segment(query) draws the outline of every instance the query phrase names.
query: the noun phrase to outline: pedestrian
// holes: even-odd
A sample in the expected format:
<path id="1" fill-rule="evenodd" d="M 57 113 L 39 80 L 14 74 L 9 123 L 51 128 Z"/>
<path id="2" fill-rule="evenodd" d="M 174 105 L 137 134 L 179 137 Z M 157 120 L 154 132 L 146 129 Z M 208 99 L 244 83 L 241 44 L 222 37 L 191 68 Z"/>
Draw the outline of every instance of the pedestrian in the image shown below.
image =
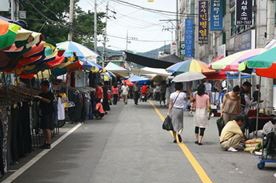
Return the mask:
<path id="1" fill-rule="evenodd" d="M 208 111 L 210 107 L 210 100 L 209 96 L 206 92 L 205 90 L 205 86 L 202 84 L 198 86 L 197 92 L 194 98 L 194 104 L 195 112 L 194 116 L 195 128 L 195 135 L 196 139 L 195 143 L 199 145 L 202 145 L 202 141 L 206 127 L 208 126 Z"/>
<path id="2" fill-rule="evenodd" d="M 103 98 L 102 102 L 103 106 L 105 112 L 110 111 L 110 108 L 108 96 L 108 86 L 105 84 L 103 87 Z"/>
<path id="3" fill-rule="evenodd" d="M 146 102 L 148 97 L 148 91 L 149 89 L 147 85 L 146 84 L 145 82 L 141 88 L 141 101 Z"/>
<path id="4" fill-rule="evenodd" d="M 249 112 L 251 104 L 251 98 L 250 94 L 252 85 L 251 84 L 250 82 L 246 81 L 242 84 L 242 86 L 240 90 L 241 104 L 242 112 L 245 116 Z"/>
<path id="5" fill-rule="evenodd" d="M 129 88 L 126 83 L 125 81 L 122 87 L 121 86 L 122 96 L 123 100 L 126 105 L 128 102 L 128 98 Z"/>
<path id="6" fill-rule="evenodd" d="M 50 85 L 49 81 L 45 80 L 41 82 L 41 92 L 36 98 L 40 100 L 39 108 L 40 110 L 41 117 L 40 126 L 43 131 L 44 137 L 44 144 L 39 148 L 45 149 L 49 149 L 51 148 L 51 144 L 52 136 L 51 132 L 54 128 L 54 102 L 55 98 L 54 94 L 50 91 Z"/>
<path id="7" fill-rule="evenodd" d="M 100 100 L 101 99 L 98 99 L 96 104 L 96 108 L 95 115 L 96 119 L 102 119 L 106 113 L 104 110 L 104 108 Z"/>
<path id="8" fill-rule="evenodd" d="M 261 98 L 260 87 L 260 86 L 258 83 L 256 86 L 256 89 L 253 93 L 253 102 L 258 102 L 258 98 Z"/>
<path id="9" fill-rule="evenodd" d="M 114 105 L 117 105 L 117 103 L 119 95 L 119 89 L 117 85 L 118 84 L 114 84 L 114 86 L 112 86 L 112 90 L 113 102 Z"/>
<path id="10" fill-rule="evenodd" d="M 224 95 L 222 106 L 221 115 L 223 118 L 224 124 L 225 124 L 229 121 L 233 120 L 235 117 L 241 113 L 241 97 L 239 96 L 240 92 L 241 91 L 239 86 L 238 85 L 234 87 L 233 90 Z"/>
<path id="11" fill-rule="evenodd" d="M 96 88 L 96 99 L 100 99 L 102 102 L 103 98 L 103 90 L 101 82 Z"/>
<path id="12" fill-rule="evenodd" d="M 135 105 L 138 105 L 138 100 L 140 96 L 140 92 L 139 94 L 140 89 L 138 83 L 134 83 L 136 84 L 133 86 L 134 97 L 134 101 Z"/>
<path id="13" fill-rule="evenodd" d="M 161 81 L 160 94 L 160 105 L 162 105 L 162 101 L 165 107 L 166 104 L 166 83 L 164 80 L 162 83 Z"/>
<path id="14" fill-rule="evenodd" d="M 181 133 L 183 130 L 183 110 L 185 103 L 186 95 L 183 91 L 182 93 L 183 85 L 182 83 L 175 83 L 175 90 L 177 90 L 170 95 L 170 99 L 168 113 L 170 116 L 172 120 L 173 127 L 173 131 L 174 143 L 178 142 L 182 142 Z"/>
<path id="15" fill-rule="evenodd" d="M 243 144 L 245 140 L 245 137 L 241 129 L 241 128 L 244 124 L 245 118 L 243 115 L 237 115 L 239 116 L 235 116 L 234 120 L 230 121 L 226 124 L 222 130 L 220 138 L 220 144 L 223 150 L 232 151 L 230 152 L 235 152 L 239 150 L 243 150 Z"/>

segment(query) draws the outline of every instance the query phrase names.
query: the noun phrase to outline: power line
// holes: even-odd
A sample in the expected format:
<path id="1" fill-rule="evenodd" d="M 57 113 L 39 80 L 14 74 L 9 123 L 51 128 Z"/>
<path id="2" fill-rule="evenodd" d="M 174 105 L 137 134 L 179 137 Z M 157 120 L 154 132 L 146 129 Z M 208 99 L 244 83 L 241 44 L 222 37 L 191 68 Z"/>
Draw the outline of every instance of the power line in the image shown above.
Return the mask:
<path id="1" fill-rule="evenodd" d="M 119 0 L 110 0 L 116 3 L 124 5 L 130 7 L 143 10 L 146 11 L 154 13 L 157 13 L 170 16 L 176 16 L 176 12 L 169 11 L 156 9 L 147 8 L 142 6 L 131 3 L 125 1 Z M 183 14 L 178 14 L 181 15 Z"/>
<path id="2" fill-rule="evenodd" d="M 139 39 L 135 40 L 136 39 L 130 40 L 129 38 L 130 41 L 145 42 L 164 42 L 167 41 L 165 42 L 170 41 L 172 40 L 143 40 Z M 118 36 L 107 34 L 108 37 L 116 38 L 119 39 L 126 40 L 126 38 Z"/>

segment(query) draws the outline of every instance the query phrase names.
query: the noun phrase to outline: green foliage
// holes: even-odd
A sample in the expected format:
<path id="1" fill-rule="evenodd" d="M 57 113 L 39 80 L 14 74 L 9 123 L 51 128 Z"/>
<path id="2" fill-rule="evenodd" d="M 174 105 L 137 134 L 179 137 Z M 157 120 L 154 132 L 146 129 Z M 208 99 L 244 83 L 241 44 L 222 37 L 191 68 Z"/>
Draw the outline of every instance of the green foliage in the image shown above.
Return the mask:
<path id="1" fill-rule="evenodd" d="M 28 29 L 34 31 L 41 32 L 45 37 L 46 41 L 52 44 L 55 44 L 59 42 L 66 41 L 68 36 L 69 28 L 69 23 L 68 25 L 69 17 L 69 6 L 70 0 L 20 0 L 20 10 L 25 10 L 27 13 L 27 17 L 26 21 L 28 25 Z M 77 5 L 78 0 L 75 0 L 75 14 L 73 26 L 74 35 L 73 40 L 79 43 L 93 48 L 94 20 L 94 12 L 85 12 L 79 7 Z M 101 35 L 105 27 L 105 23 L 102 21 L 105 16 L 105 13 L 98 13 L 98 28 L 97 33 Z M 2 13 L 0 14 L 7 17 L 7 14 Z"/>

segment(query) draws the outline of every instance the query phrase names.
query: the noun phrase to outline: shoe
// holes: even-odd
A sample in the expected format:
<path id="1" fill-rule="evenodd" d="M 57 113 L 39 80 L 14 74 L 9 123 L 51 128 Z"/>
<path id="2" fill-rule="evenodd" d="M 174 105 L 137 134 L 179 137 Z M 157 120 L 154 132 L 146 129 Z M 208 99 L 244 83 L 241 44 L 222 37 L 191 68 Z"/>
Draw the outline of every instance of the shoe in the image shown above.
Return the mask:
<path id="1" fill-rule="evenodd" d="M 202 145 L 203 144 L 198 142 L 198 145 Z"/>
<path id="2" fill-rule="evenodd" d="M 178 135 L 179 143 L 183 142 L 182 141 L 182 139 L 180 135 Z"/>
<path id="3" fill-rule="evenodd" d="M 230 147 L 229 147 L 227 151 L 232 152 L 237 152 L 239 150 L 234 149 L 236 148 Z"/>
<path id="4" fill-rule="evenodd" d="M 198 144 L 198 141 L 193 142 L 196 144 Z"/>
<path id="5" fill-rule="evenodd" d="M 51 144 L 42 144 L 44 145 L 40 146 L 40 149 L 51 149 Z"/>
<path id="6" fill-rule="evenodd" d="M 177 143 L 177 142 L 176 138 L 173 142 L 173 143 Z"/>

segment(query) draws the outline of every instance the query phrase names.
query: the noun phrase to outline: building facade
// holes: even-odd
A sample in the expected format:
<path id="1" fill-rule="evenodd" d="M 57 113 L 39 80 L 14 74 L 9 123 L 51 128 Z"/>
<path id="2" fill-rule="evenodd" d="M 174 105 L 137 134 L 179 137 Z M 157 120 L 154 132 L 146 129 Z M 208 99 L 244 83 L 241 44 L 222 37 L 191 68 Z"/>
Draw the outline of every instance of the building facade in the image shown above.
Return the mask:
<path id="1" fill-rule="evenodd" d="M 275 18 L 276 14 L 275 8 L 276 6 L 276 1 L 270 0 L 252 0 L 253 5 L 252 10 L 252 25 L 236 25 L 236 0 L 180 0 L 180 5 L 179 10 L 181 14 L 181 27 L 180 34 L 182 46 L 182 54 L 186 57 L 193 57 L 209 63 L 217 59 L 221 58 L 239 51 L 256 48 L 262 48 L 273 39 L 275 38 L 276 32 Z M 262 91 L 265 107 L 270 108 L 273 106 L 273 100 L 276 100 L 276 94 L 273 98 L 273 84 L 276 82 L 271 79 L 262 79 Z M 219 7 L 222 14 L 222 23 L 223 21 L 222 29 L 213 31 L 210 30 L 210 20 L 211 8 L 217 5 L 212 3 L 219 3 Z M 203 33 L 202 26 L 206 26 L 204 22 L 199 24 L 199 18 L 201 18 L 198 13 L 203 12 L 202 8 L 205 2 L 207 2 L 208 23 L 207 28 L 208 30 L 206 34 L 208 39 L 203 42 L 201 41 L 199 32 Z M 193 22 L 193 44 L 191 44 L 191 38 L 185 32 L 191 33 L 185 22 L 190 21 L 190 18 Z M 256 84 L 257 77 L 251 81 Z M 192 46 L 192 56 L 190 50 Z M 245 2 L 250 2 L 249 0 Z"/>

